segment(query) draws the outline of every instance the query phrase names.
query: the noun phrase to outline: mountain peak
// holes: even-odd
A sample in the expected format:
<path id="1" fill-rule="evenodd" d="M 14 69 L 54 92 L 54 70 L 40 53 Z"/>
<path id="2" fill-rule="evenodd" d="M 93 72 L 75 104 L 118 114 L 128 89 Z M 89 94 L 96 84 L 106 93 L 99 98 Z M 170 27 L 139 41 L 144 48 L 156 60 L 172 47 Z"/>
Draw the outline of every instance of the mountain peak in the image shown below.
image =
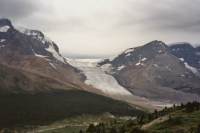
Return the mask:
<path id="1" fill-rule="evenodd" d="M 141 47 L 130 48 L 126 50 L 118 56 L 111 61 L 112 65 L 116 67 L 119 71 L 119 68 L 125 65 L 125 66 L 129 65 L 134 64 L 137 66 L 139 66 L 143 65 L 148 61 L 155 58 L 155 57 L 169 52 L 169 48 L 164 42 L 156 40 L 155 40 L 151 42 L 146 44 L 147 45 L 139 46 Z M 103 63 L 105 63 L 104 61 Z"/>
<path id="2" fill-rule="evenodd" d="M 12 26 L 12 24 L 10 20 L 6 18 L 0 18 L 0 26 L 6 26 L 4 25 L 11 26 Z"/>
<path id="3" fill-rule="evenodd" d="M 0 32 L 6 32 L 10 29 L 13 29 L 13 26 L 10 20 L 5 18 L 0 18 Z"/>
<path id="4" fill-rule="evenodd" d="M 36 56 L 40 58 L 44 58 L 46 61 L 46 58 L 51 59 L 55 61 L 59 61 L 63 63 L 66 63 L 65 58 L 59 53 L 59 49 L 57 45 L 42 33 L 41 31 L 28 29 L 24 28 L 16 28 L 14 27 L 9 19 L 0 19 L 0 51 L 5 51 L 1 53 L 0 52 L 0 56 L 1 54 L 7 57 L 9 52 L 9 57 L 13 57 L 16 55 L 27 55 Z M 14 49 L 14 53 L 13 51 Z"/>
<path id="5" fill-rule="evenodd" d="M 146 47 L 159 47 L 165 49 L 169 47 L 164 43 L 164 42 L 156 40 L 153 40 L 155 41 L 150 42 L 143 46 Z"/>

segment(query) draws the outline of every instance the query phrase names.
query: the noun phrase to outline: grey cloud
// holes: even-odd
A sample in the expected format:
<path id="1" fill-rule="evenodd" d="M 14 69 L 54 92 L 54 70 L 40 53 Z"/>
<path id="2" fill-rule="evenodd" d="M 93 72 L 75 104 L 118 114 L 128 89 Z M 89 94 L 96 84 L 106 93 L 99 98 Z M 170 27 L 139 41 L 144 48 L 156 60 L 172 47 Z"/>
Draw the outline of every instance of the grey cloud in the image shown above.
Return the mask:
<path id="1" fill-rule="evenodd" d="M 60 45 L 61 52 L 70 57 L 81 57 L 88 58 L 90 55 L 98 57 L 109 56 L 108 54 L 114 54 L 123 49 L 130 47 L 137 46 L 152 40 L 160 40 L 168 42 L 181 41 L 190 41 L 195 43 L 200 41 L 198 33 L 200 32 L 200 0 L 124 0 L 110 0 L 102 4 L 97 5 L 93 0 L 85 0 L 84 5 L 77 5 L 83 2 L 80 0 L 76 0 L 76 2 L 69 0 L 0 0 L 0 17 L 12 18 L 13 22 L 17 25 L 28 28 L 41 30 Z"/>
<path id="2" fill-rule="evenodd" d="M 37 3 L 30 0 L 0 0 L 0 17 L 3 17 L 15 19 L 15 20 L 18 19 L 26 17 L 30 15 L 36 11 L 37 11 L 39 7 L 37 6 L 39 5 L 35 4 Z"/>
<path id="3" fill-rule="evenodd" d="M 160 0 L 149 1 L 141 0 L 144 2 L 133 2 L 131 8 L 133 9 L 128 12 L 126 12 L 123 20 L 120 24 L 120 25 L 125 26 L 138 26 L 142 29 L 146 30 L 149 29 L 153 29 L 159 31 L 179 31 L 184 32 L 182 31 L 191 32 L 200 32 L 200 10 L 199 6 L 200 4 L 200 0 L 195 0 L 191 1 L 187 0 L 180 0 L 176 1 L 172 0 L 164 0 L 160 1 Z"/>

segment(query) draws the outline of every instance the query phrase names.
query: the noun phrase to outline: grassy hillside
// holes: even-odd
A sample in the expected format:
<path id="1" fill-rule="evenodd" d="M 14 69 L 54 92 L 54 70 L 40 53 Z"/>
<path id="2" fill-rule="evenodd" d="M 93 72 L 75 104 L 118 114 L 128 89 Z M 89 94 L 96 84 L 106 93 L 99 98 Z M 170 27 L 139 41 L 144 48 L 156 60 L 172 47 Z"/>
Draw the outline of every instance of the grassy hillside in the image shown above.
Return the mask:
<path id="1" fill-rule="evenodd" d="M 48 124 L 52 122 L 57 120 L 61 120 L 67 117 L 71 117 L 84 114 L 101 114 L 105 112 L 109 112 L 116 115 L 136 115 L 142 112 L 129 106 L 128 104 L 118 101 L 102 96 L 82 91 L 74 90 L 69 91 L 56 91 L 47 93 L 29 94 L 0 94 L 0 107 L 1 105 L 0 114 L 0 127 L 22 126 L 27 125 L 37 125 Z"/>
<path id="2" fill-rule="evenodd" d="M 200 103 L 194 102 L 193 103 L 189 103 L 185 105 L 170 107 L 172 108 L 166 108 L 160 111 L 155 111 L 154 113 L 145 115 L 140 115 L 134 120 L 122 121 L 118 119 L 116 119 L 106 123 L 101 123 L 95 126 L 96 125 L 91 124 L 86 131 L 83 132 L 88 133 L 200 133 Z"/>
<path id="3" fill-rule="evenodd" d="M 199 126 L 200 122 L 200 111 L 196 111 L 189 113 L 187 113 L 183 111 L 176 111 L 178 112 L 171 113 L 170 115 L 171 118 L 164 122 L 154 125 L 148 129 L 150 132 L 155 133 L 197 133 L 197 127 Z"/>

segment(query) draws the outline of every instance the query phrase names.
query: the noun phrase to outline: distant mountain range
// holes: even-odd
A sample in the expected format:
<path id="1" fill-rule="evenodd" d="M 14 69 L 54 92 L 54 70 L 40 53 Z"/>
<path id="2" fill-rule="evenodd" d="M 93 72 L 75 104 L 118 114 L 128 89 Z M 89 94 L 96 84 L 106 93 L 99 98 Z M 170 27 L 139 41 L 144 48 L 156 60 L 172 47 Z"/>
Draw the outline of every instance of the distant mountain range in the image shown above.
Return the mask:
<path id="1" fill-rule="evenodd" d="M 73 115 L 87 114 L 98 114 L 108 112 L 119 115 L 126 115 L 130 114 L 135 115 L 142 112 L 138 109 L 146 109 L 150 110 L 163 108 L 165 106 L 170 106 L 173 104 L 191 101 L 200 101 L 200 47 L 194 47 L 188 43 L 179 43 L 168 45 L 160 41 L 153 41 L 143 46 L 128 49 L 118 55 L 113 59 L 91 60 L 82 60 L 65 58 L 60 54 L 59 49 L 56 43 L 47 38 L 42 32 L 35 30 L 23 29 L 19 29 L 13 26 L 10 20 L 6 19 L 0 19 L 0 101 L 0 105 L 5 107 L 0 112 L 0 124 L 5 126 L 25 123 L 30 124 L 51 122 L 58 119 Z M 26 119 L 22 119 L 22 116 L 26 116 Z M 25 122 L 30 121 L 30 123 Z"/>

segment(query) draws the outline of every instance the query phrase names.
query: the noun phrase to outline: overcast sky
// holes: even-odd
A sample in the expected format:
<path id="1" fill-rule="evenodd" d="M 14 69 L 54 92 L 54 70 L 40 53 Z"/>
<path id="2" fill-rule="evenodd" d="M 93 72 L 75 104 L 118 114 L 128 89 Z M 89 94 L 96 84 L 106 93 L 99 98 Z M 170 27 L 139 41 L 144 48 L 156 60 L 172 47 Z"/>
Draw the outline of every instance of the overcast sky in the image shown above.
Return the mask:
<path id="1" fill-rule="evenodd" d="M 200 43 L 200 0 L 125 0 L 0 0 L 0 16 L 3 17 L 10 18 L 15 25 L 22 26 L 28 28 L 37 29 L 42 31 L 49 37 L 59 45 L 61 53 L 66 56 L 87 57 L 104 57 L 113 55 L 119 53 L 127 48 L 142 45 L 153 40 L 161 40 L 167 43 L 178 42 L 183 42 Z"/>

